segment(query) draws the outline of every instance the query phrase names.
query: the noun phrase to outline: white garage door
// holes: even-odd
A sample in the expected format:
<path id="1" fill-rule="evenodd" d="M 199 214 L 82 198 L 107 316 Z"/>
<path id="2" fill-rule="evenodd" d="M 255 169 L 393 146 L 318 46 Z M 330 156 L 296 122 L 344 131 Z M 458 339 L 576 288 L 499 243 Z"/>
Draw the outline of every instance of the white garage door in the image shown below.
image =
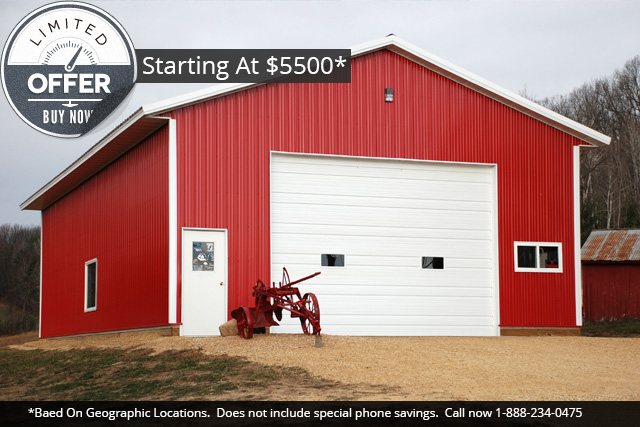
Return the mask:
<path id="1" fill-rule="evenodd" d="M 459 164 L 273 153 L 271 167 L 271 200 L 272 280 L 280 281 L 282 267 L 286 266 L 293 280 L 318 271 L 323 274 L 300 285 L 302 292 L 314 292 L 318 297 L 323 333 L 341 335 L 485 335 L 497 335 L 496 247 L 494 232 L 494 167 L 485 165 Z M 301 332 L 299 321 L 285 316 L 279 327 L 273 328 L 273 332 Z"/>

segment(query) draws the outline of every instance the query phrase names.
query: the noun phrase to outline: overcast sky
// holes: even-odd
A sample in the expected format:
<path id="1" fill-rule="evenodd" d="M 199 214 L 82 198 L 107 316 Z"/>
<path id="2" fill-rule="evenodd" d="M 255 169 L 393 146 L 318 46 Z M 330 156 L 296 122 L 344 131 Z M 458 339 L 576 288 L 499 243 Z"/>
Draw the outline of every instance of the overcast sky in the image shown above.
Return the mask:
<path id="1" fill-rule="evenodd" d="M 136 48 L 346 48 L 394 33 L 399 37 L 517 94 L 525 88 L 530 95 L 537 98 L 566 93 L 588 81 L 610 74 L 640 52 L 640 2 L 632 1 L 564 1 L 340 1 L 196 1 L 87 1 L 108 12 L 124 26 Z M 4 96 L 0 96 L 0 223 L 40 224 L 40 212 L 20 211 L 20 204 L 65 168 L 140 106 L 201 88 L 207 85 L 175 84 L 139 84 L 120 107 L 99 126 L 80 139 L 62 139 L 45 135 L 31 128 L 15 114 Z M 0 41 L 3 46 L 16 24 L 31 11 L 51 1 L 18 1 L 0 0 Z"/>

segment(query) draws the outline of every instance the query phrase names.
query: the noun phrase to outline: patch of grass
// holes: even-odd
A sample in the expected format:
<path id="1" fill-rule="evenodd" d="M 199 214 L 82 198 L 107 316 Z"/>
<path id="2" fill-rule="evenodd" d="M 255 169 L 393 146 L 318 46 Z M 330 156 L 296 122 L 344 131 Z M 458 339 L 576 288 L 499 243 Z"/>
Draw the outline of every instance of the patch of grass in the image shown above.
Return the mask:
<path id="1" fill-rule="evenodd" d="M 288 383 L 314 390 L 322 389 L 336 384 L 311 377 L 305 370 L 265 366 L 235 357 L 217 357 L 207 356 L 197 351 L 169 351 L 157 354 L 149 350 L 90 349 L 66 351 L 23 350 L 0 348 L 0 400 L 74 400 L 78 401 L 123 400 L 229 399 L 252 399 L 267 398 L 277 389 Z"/>
<path id="2" fill-rule="evenodd" d="M 627 319 L 621 320 L 600 321 L 596 322 L 590 321 L 585 321 L 582 330 L 582 335 L 586 336 L 603 337 L 640 337 L 640 319 Z"/>
<path id="3" fill-rule="evenodd" d="M 0 337 L 0 347 L 11 345 L 16 345 L 25 343 L 30 341 L 34 341 L 39 339 L 38 331 L 31 331 L 33 332 L 22 333 L 17 335 L 3 336 Z"/>

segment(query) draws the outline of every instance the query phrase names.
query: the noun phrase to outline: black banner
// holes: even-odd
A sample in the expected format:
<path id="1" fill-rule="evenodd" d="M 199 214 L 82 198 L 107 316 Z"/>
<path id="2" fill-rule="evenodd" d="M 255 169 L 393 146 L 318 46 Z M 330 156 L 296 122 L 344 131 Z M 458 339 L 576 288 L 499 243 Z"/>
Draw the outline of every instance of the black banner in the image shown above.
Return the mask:
<path id="1" fill-rule="evenodd" d="M 270 81 L 305 83 L 351 83 L 351 51 L 347 49 L 176 49 L 136 49 L 138 69 L 136 83 L 264 83 Z"/>
<path id="2" fill-rule="evenodd" d="M 637 426 L 640 413 L 640 402 L 252 402 L 214 402 L 0 402 L 0 424 L 7 426 L 23 425 L 38 426 L 102 426 L 106 425 L 149 426 L 245 426 L 274 425 L 291 426 L 298 425 L 321 426 L 448 426 L 452 425 L 515 426 Z"/>

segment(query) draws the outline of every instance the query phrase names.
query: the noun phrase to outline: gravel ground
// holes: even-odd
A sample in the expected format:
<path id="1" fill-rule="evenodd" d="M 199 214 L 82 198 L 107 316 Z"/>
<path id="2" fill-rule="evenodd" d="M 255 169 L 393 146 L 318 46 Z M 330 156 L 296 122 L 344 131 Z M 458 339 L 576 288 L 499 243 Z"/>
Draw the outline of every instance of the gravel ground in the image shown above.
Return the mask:
<path id="1" fill-rule="evenodd" d="M 315 376 L 356 386 L 374 393 L 365 396 L 365 400 L 640 400 L 640 338 L 542 337 L 367 337 L 323 336 L 323 348 L 315 348 L 313 336 L 276 334 L 257 335 L 251 340 L 243 340 L 236 336 L 203 338 L 161 337 L 151 334 L 114 337 L 104 336 L 76 339 L 39 340 L 14 347 L 25 349 L 64 349 L 84 347 L 151 348 L 159 352 L 172 349 L 195 349 L 214 355 L 243 356 L 250 360 L 265 364 L 302 367 Z"/>

